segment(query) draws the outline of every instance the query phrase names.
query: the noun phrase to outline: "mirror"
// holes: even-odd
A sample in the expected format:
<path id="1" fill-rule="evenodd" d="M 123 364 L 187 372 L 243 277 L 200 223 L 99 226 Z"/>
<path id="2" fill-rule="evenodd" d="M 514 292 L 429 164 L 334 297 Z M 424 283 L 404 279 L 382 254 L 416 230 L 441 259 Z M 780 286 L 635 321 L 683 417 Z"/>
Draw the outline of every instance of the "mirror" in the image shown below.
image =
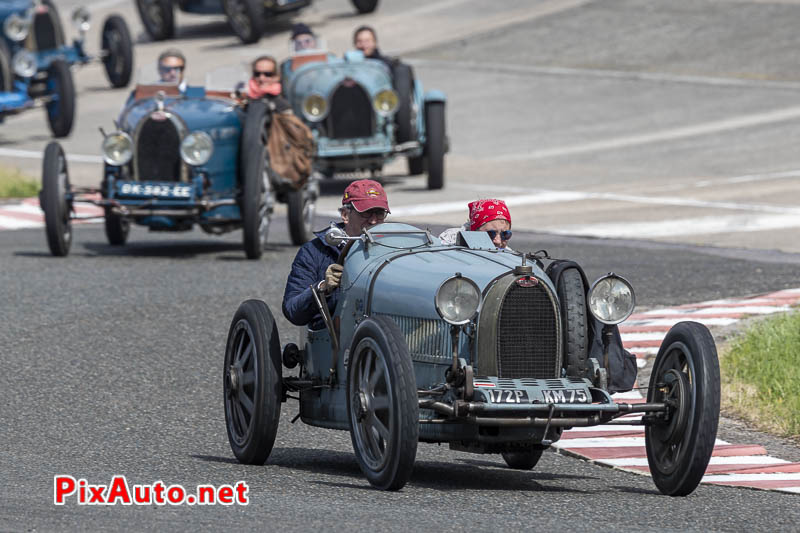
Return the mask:
<path id="1" fill-rule="evenodd" d="M 332 223 L 329 231 L 325 235 L 325 242 L 329 245 L 337 247 L 349 239 L 345 231 Z"/>

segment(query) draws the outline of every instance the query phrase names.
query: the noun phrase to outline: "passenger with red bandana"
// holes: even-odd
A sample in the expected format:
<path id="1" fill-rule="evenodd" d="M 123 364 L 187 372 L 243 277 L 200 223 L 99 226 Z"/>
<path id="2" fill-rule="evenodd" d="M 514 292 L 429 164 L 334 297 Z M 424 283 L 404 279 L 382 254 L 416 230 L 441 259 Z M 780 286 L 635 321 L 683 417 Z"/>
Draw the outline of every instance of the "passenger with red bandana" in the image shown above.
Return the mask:
<path id="1" fill-rule="evenodd" d="M 439 237 L 443 244 L 448 245 L 456 244 L 459 231 L 465 230 L 470 231 L 486 231 L 497 248 L 507 251 L 513 251 L 508 246 L 508 242 L 512 236 L 510 212 L 504 200 L 494 199 L 482 199 L 468 203 L 469 215 L 469 220 L 460 227 L 446 229 Z"/>

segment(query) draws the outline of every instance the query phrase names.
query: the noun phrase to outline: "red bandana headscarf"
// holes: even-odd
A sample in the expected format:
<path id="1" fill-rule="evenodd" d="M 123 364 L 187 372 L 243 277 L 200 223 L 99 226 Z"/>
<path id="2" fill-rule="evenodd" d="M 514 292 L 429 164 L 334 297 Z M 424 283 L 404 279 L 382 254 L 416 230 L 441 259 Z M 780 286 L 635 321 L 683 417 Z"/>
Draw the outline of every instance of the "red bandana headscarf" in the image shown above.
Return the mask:
<path id="1" fill-rule="evenodd" d="M 251 78 L 249 82 L 248 91 L 248 95 L 250 99 L 257 99 L 267 95 L 278 96 L 281 92 L 281 82 L 276 82 L 269 84 L 264 90 L 259 86 L 255 79 Z"/>
<path id="2" fill-rule="evenodd" d="M 507 220 L 510 225 L 511 223 L 510 213 L 504 201 L 496 199 L 483 199 L 468 203 L 469 213 L 470 230 L 475 231 L 484 224 L 499 219 Z"/>

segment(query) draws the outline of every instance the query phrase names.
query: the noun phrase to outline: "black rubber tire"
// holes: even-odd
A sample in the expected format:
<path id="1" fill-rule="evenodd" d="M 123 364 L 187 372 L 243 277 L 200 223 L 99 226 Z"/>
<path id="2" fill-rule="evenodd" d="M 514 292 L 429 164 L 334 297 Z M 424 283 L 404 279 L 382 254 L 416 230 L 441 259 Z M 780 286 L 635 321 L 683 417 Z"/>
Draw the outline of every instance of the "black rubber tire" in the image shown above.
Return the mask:
<path id="1" fill-rule="evenodd" d="M 259 41 L 265 30 L 266 26 L 266 20 L 263 0 L 222 0 L 223 8 L 229 24 L 234 32 L 244 44 L 251 44 Z"/>
<path id="2" fill-rule="evenodd" d="M 46 110 L 49 124 L 51 131 L 56 138 L 66 137 L 70 133 L 73 126 L 76 103 L 74 83 L 68 64 L 60 59 L 55 59 L 50 66 L 48 76 L 48 87 L 58 99 L 47 103 Z"/>
<path id="3" fill-rule="evenodd" d="M 70 213 L 72 209 L 66 195 L 70 190 L 70 186 L 66 159 L 63 149 L 58 142 L 52 141 L 47 146 L 44 152 L 42 172 L 42 189 L 40 193 L 40 203 L 44 213 L 47 242 L 53 256 L 63 257 L 68 255 L 72 240 L 72 231 Z"/>
<path id="4" fill-rule="evenodd" d="M 155 41 L 159 41 L 173 38 L 175 34 L 174 8 L 172 0 L 136 0 L 137 7 L 142 22 L 148 35 Z"/>
<path id="5" fill-rule="evenodd" d="M 414 103 L 414 89 L 413 72 L 411 66 L 397 61 L 392 68 L 393 85 L 398 97 L 398 107 L 395 117 L 395 122 L 397 130 L 396 139 L 397 143 L 402 143 L 417 139 L 416 120 L 413 107 Z"/>
<path id="6" fill-rule="evenodd" d="M 660 347 L 650 378 L 647 401 L 661 403 L 668 394 L 663 391 L 671 370 L 677 370 L 682 378 L 672 383 L 682 382 L 686 385 L 688 405 L 685 411 L 679 408 L 671 415 L 669 423 L 645 426 L 645 441 L 650 472 L 657 487 L 664 494 L 672 496 L 684 496 L 692 493 L 702 479 L 712 454 L 717 433 L 720 405 L 720 375 L 716 349 L 713 337 L 705 326 L 696 322 L 680 322 L 670 329 Z"/>
<path id="7" fill-rule="evenodd" d="M 544 448 L 533 448 L 527 451 L 515 452 L 504 452 L 501 454 L 509 468 L 521 470 L 530 470 L 535 467 L 544 452 Z"/>
<path id="8" fill-rule="evenodd" d="M 261 300 L 247 300 L 240 305 L 232 320 L 227 339 L 223 371 L 223 397 L 226 425 L 230 446 L 235 456 L 242 464 L 264 465 L 272 450 L 278 429 L 282 394 L 282 374 L 280 341 L 276 322 L 268 306 Z M 253 408 L 247 417 L 245 410 L 248 404 Z M 231 369 L 236 376 L 236 387 L 231 376 Z M 248 343 L 250 352 L 246 355 Z"/>
<path id="9" fill-rule="evenodd" d="M 129 29 L 124 19 L 118 15 L 111 15 L 105 20 L 101 36 L 101 49 L 104 53 L 103 62 L 107 77 L 112 87 L 117 88 L 126 87 L 130 81 L 133 69 L 133 45 Z"/>
<path id="10" fill-rule="evenodd" d="M 291 240 L 294 245 L 301 245 L 310 240 L 313 236 L 314 201 L 306 193 L 303 189 L 295 191 L 291 191 L 286 194 L 288 223 Z"/>
<path id="11" fill-rule="evenodd" d="M 446 148 L 445 111 L 445 106 L 444 102 L 430 102 L 425 105 L 426 133 L 426 149 L 425 149 L 428 173 L 427 188 L 431 190 L 438 190 L 443 188 L 444 184 L 444 156 Z"/>
<path id="12" fill-rule="evenodd" d="M 52 0 L 42 0 L 42 4 L 48 7 L 48 13 L 51 19 L 55 34 L 54 39 L 57 47 L 63 46 L 66 42 L 60 15 L 58 9 Z"/>
<path id="13" fill-rule="evenodd" d="M 372 13 L 377 7 L 379 0 L 351 0 L 354 6 L 360 14 Z"/>
<path id="14" fill-rule="evenodd" d="M 421 174 L 425 173 L 425 159 L 424 155 L 416 157 L 407 157 L 408 170 L 408 174 L 411 176 L 421 175 Z"/>
<path id="15" fill-rule="evenodd" d="M 362 321 L 354 333 L 347 378 L 347 406 L 350 423 L 351 438 L 357 460 L 362 471 L 373 486 L 382 490 L 398 490 L 404 486 L 410 477 L 413 469 L 419 437 L 419 414 L 415 375 L 408 347 L 401 331 L 393 320 L 382 316 L 373 316 Z M 376 435 L 358 420 L 359 415 L 354 400 L 359 397 L 362 390 L 359 384 L 362 379 L 359 373 L 365 372 L 364 365 L 370 360 L 382 360 L 383 388 L 373 385 L 373 391 L 366 391 L 370 399 L 365 403 L 369 407 L 377 403 L 376 397 L 373 393 L 377 390 L 385 390 L 387 407 L 383 409 L 375 408 L 365 416 L 379 421 L 387 436 L 381 438 L 382 445 L 377 448 L 384 460 L 376 460 L 373 452 L 366 448 L 369 444 L 364 441 L 366 432 Z M 392 413 L 385 416 L 385 421 L 376 416 L 374 411 L 387 411 L 390 408 Z"/>
<path id="16" fill-rule="evenodd" d="M 127 219 L 119 215 L 113 214 L 109 208 L 106 208 L 104 221 L 105 231 L 109 244 L 116 246 L 122 246 L 126 244 L 130 229 L 130 221 Z"/>
<path id="17" fill-rule="evenodd" d="M 583 278 L 577 268 L 568 268 L 563 271 L 558 281 L 557 294 L 561 305 L 562 327 L 564 334 L 564 363 L 568 377 L 591 378 L 588 362 L 588 312 Z"/>
<path id="18" fill-rule="evenodd" d="M 268 234 L 271 212 L 272 188 L 269 179 L 264 179 L 269 159 L 267 147 L 266 121 L 268 120 L 268 108 L 262 100 L 256 100 L 248 104 L 241 135 L 239 159 L 242 196 L 240 200 L 240 208 L 242 212 L 244 248 L 248 258 L 257 259 L 261 257 Z M 259 228 L 264 219 L 264 215 L 261 211 L 262 203 L 267 211 L 266 227 L 263 239 L 259 236 Z M 263 195 L 266 202 L 259 201 Z"/>
<path id="19" fill-rule="evenodd" d="M 10 52 L 4 40 L 0 40 L 0 92 L 11 92 L 13 81 L 13 74 L 10 61 Z"/>

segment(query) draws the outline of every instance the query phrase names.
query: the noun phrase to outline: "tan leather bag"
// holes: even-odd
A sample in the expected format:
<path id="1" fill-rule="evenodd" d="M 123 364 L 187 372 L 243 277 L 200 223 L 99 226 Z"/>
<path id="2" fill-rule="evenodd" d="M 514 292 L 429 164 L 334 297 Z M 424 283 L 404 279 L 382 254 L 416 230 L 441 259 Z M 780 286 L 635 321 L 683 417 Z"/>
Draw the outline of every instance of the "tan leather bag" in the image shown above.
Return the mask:
<path id="1" fill-rule="evenodd" d="M 314 149 L 314 145 L 312 132 L 301 120 L 291 113 L 275 113 L 272 118 L 268 142 L 268 148 L 270 159 L 270 165 L 276 174 L 291 182 L 296 190 L 304 186 L 312 171 L 312 160 Z"/>

